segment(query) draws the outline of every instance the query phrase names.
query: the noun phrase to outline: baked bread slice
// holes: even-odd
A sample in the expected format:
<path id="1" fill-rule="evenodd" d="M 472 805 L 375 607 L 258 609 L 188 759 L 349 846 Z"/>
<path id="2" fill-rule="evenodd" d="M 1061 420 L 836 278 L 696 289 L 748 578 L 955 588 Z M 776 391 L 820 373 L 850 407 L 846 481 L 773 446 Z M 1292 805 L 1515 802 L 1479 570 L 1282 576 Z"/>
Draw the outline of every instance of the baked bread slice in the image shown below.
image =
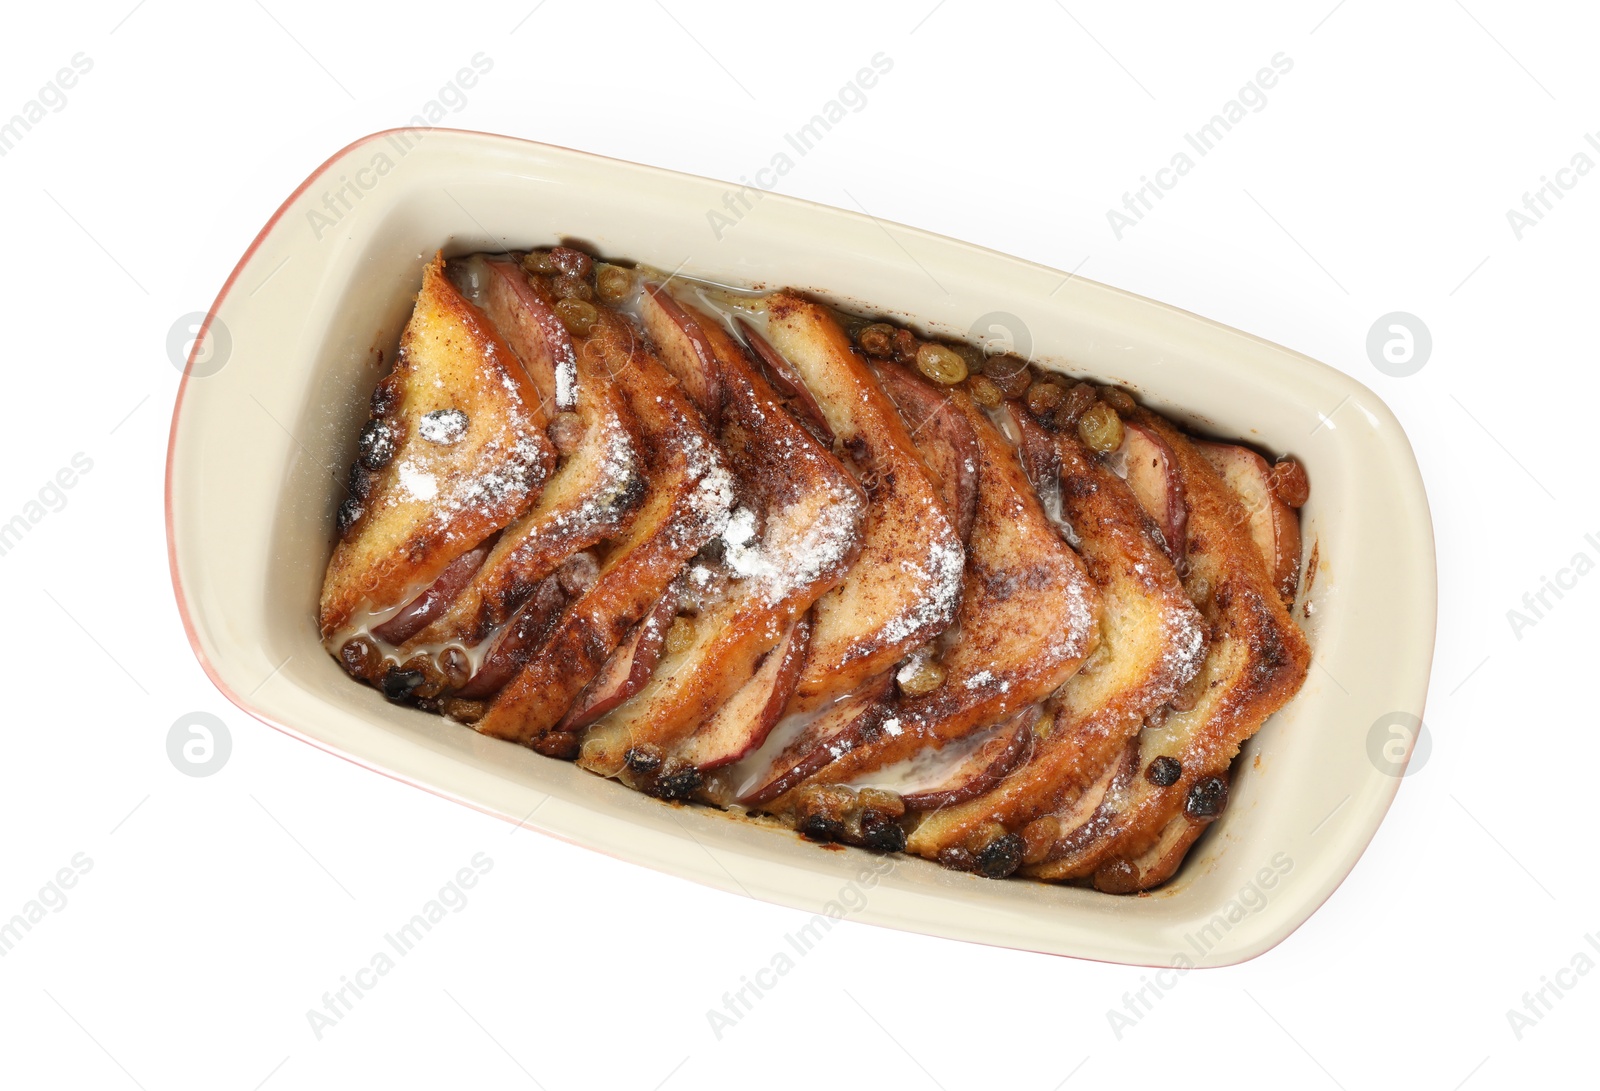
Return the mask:
<path id="1" fill-rule="evenodd" d="M 817 601 L 809 657 L 797 686 L 792 712 L 818 708 L 891 668 L 914 649 L 945 630 L 954 619 L 960 595 L 964 553 L 957 530 L 896 409 L 851 345 L 847 334 L 823 307 L 782 291 L 765 298 L 766 340 L 806 385 L 864 485 L 869 500 L 858 557 L 841 584 Z"/>
<path id="2" fill-rule="evenodd" d="M 1229 767 L 1243 742 L 1299 689 L 1311 661 L 1307 640 L 1287 614 L 1274 579 L 1248 531 L 1248 513 L 1196 445 L 1166 420 L 1130 403 L 1118 408 L 1127 426 L 1126 458 L 1164 465 L 1170 479 L 1157 489 L 1134 487 L 1142 506 L 1157 520 L 1170 517 L 1169 498 L 1178 493 L 1185 507 L 1183 584 L 1211 628 L 1212 641 L 1201 669 L 1169 715 L 1152 717 L 1138 736 L 1134 775 L 1109 790 L 1088 821 L 1090 836 L 1063 820 L 1059 838 L 1024 873 L 1046 879 L 1091 879 L 1099 888 L 1121 892 L 1146 889 L 1168 878 L 1187 845 L 1221 813 L 1226 803 Z"/>
<path id="3" fill-rule="evenodd" d="M 619 535 L 636 515 L 645 487 L 637 423 L 623 396 L 592 352 L 580 354 L 555 309 L 557 301 L 546 282 L 525 272 L 515 261 L 477 257 L 468 262 L 465 273 L 474 285 L 484 311 L 525 365 L 544 401 L 560 417 L 553 430 L 566 445 L 559 466 L 531 510 L 506 528 L 473 577 L 437 619 L 410 639 L 408 647 L 457 643 L 477 645 L 511 617 L 566 557 Z"/>
<path id="4" fill-rule="evenodd" d="M 897 763 L 927 764 L 923 749 L 937 749 L 1002 721 L 1051 694 L 1075 673 L 1100 640 L 1100 600 L 1082 560 L 1062 538 L 1027 481 L 1016 450 L 963 391 L 952 388 L 934 392 L 927 382 L 898 364 L 882 360 L 874 368 L 895 403 L 909 409 L 906 420 L 918 438 L 949 433 L 932 421 L 935 408 L 960 414 L 973 438 L 975 506 L 953 639 L 936 644 L 933 657 L 944 680 L 929 692 L 899 698 L 889 719 L 877 725 L 864 721 L 860 735 L 828 742 L 835 759 L 806 779 L 809 784 L 846 783 L 861 787 L 887 787 L 906 778 Z M 914 673 L 921 665 L 913 663 L 903 670 Z"/>
<path id="5" fill-rule="evenodd" d="M 909 836 L 908 850 L 934 860 L 950 850 L 953 863 L 977 867 L 1008 856 L 990 842 L 1007 835 L 1021 836 L 1023 845 L 1048 840 L 1058 820 L 1050 817 L 1036 829 L 1020 834 L 1035 819 L 1081 799 L 1113 764 L 1149 714 L 1173 699 L 1198 670 L 1207 645 L 1204 621 L 1187 596 L 1156 529 L 1125 482 L 1072 433 L 1052 433 L 1015 403 L 1007 404 L 1012 426 L 1019 432 L 1023 461 L 1041 494 L 1058 496 L 1062 513 L 1102 598 L 1101 641 L 1096 651 L 1056 695 L 1050 720 L 1042 722 L 1028 761 L 983 796 L 927 814 Z"/>
<path id="6" fill-rule="evenodd" d="M 582 315 L 593 322 L 576 343 L 579 353 L 589 355 L 605 368 L 624 395 L 638 425 L 647 486 L 638 514 L 624 533 L 610 546 L 594 582 L 565 608 L 516 675 L 496 696 L 476 726 L 484 734 L 525 743 L 547 754 L 570 758 L 578 752 L 579 734 L 557 729 L 565 714 L 637 623 L 643 620 L 696 553 L 726 527 L 735 496 L 727 462 L 700 414 L 627 320 L 606 307 L 592 307 Z"/>
<path id="7" fill-rule="evenodd" d="M 701 607 L 697 619 L 678 622 L 693 633 L 680 650 L 670 651 L 641 692 L 594 725 L 584 739 L 579 761 L 584 767 L 656 793 L 685 794 L 697 782 L 683 757 L 670 751 L 703 727 L 757 672 L 759 666 L 818 598 L 839 584 L 856 553 L 867 500 L 847 470 L 796 421 L 726 329 L 691 304 L 674 298 L 657 284 L 647 284 L 634 300 L 645 329 L 666 365 L 708 419 L 719 422 L 719 440 L 728 458 L 738 504 L 722 536 L 721 557 L 708 576 L 726 589 Z M 720 733 L 733 729 L 725 720 L 715 726 Z M 751 722 L 752 735 L 761 727 L 763 716 Z M 741 749 L 726 739 L 720 748 Z M 718 752 L 719 762 L 736 756 Z"/>
<path id="8" fill-rule="evenodd" d="M 336 650 L 350 632 L 379 625 L 435 583 L 449 566 L 526 511 L 538 498 L 555 463 L 555 452 L 545 433 L 546 416 L 538 392 L 517 357 L 482 311 L 467 300 L 446 275 L 442 254 L 424 269 L 422 288 L 402 337 L 395 367 L 378 385 L 350 479 L 350 494 L 339 510 L 340 535 L 325 575 L 318 614 L 322 634 Z"/>

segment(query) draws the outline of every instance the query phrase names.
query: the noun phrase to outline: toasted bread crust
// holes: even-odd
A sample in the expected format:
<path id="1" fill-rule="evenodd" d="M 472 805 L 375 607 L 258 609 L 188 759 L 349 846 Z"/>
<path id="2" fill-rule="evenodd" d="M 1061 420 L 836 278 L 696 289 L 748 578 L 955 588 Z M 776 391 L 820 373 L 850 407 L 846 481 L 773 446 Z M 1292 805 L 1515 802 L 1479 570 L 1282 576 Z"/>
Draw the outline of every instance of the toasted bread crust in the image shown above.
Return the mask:
<path id="1" fill-rule="evenodd" d="M 1080 557 L 1062 540 L 1027 481 L 1015 449 L 962 391 L 946 390 L 949 407 L 964 416 L 975 438 L 976 502 L 956 621 L 961 638 L 940 657 L 946 679 L 932 694 L 899 700 L 891 714 L 899 729 L 831 744 L 845 752 L 809 779 L 809 783 L 867 783 L 875 771 L 999 722 L 1052 693 L 1076 672 L 1100 639 L 1100 598 Z"/>
<path id="2" fill-rule="evenodd" d="M 705 406 L 720 423 L 720 437 L 753 535 L 756 522 L 762 527 L 758 544 L 737 543 L 745 553 L 733 560 L 738 577 L 726 598 L 698 620 L 694 642 L 679 655 L 666 657 L 641 693 L 596 724 L 584 740 L 579 764 L 608 776 L 621 771 L 627 751 L 640 746 L 669 747 L 704 725 L 755 673 L 759 663 L 815 601 L 842 580 L 856 549 L 866 499 L 844 467 L 793 419 L 765 380 L 721 326 L 692 306 L 649 289 L 640 297 L 646 330 L 671 366 L 695 381 L 682 384 L 716 401 Z"/>
<path id="3" fill-rule="evenodd" d="M 1110 802 L 1115 812 L 1100 835 L 1053 853 L 1027 873 L 1043 878 L 1062 879 L 1094 876 L 1104 864 L 1119 872 L 1126 870 L 1113 862 L 1138 857 L 1159 841 L 1171 822 L 1184 814 L 1191 789 L 1210 778 L 1225 778 L 1241 744 L 1299 689 L 1310 663 L 1307 640 L 1284 608 L 1273 579 L 1248 532 L 1248 518 L 1234 494 L 1192 442 L 1167 421 L 1141 408 L 1128 413 L 1128 418 L 1162 438 L 1173 451 L 1188 505 L 1185 588 L 1212 626 L 1212 644 L 1201 670 L 1198 699 L 1191 709 L 1174 713 L 1157 727 L 1147 727 L 1139 736 L 1138 768 L 1145 771 L 1158 756 L 1179 761 L 1182 771 L 1173 783 L 1160 787 L 1145 776 L 1134 777 L 1123 796 Z M 1203 823 L 1215 815 L 1196 815 Z"/>
<path id="4" fill-rule="evenodd" d="M 726 461 L 697 411 L 624 319 L 604 310 L 579 351 L 594 353 L 622 389 L 640 427 L 642 455 L 650 486 L 636 519 L 609 552 L 595 585 L 565 609 L 544 645 L 494 700 L 476 728 L 487 735 L 528 743 L 552 730 L 633 626 L 649 611 L 691 556 L 724 528 L 734 496 Z"/>
<path id="5" fill-rule="evenodd" d="M 445 275 L 442 255 L 427 265 L 414 311 L 403 334 L 397 364 L 375 395 L 376 420 L 393 449 L 385 464 L 374 470 L 358 462 L 352 476 L 361 512 L 335 547 L 324 581 L 319 616 L 322 635 L 331 638 L 351 623 L 358 610 L 379 611 L 399 606 L 434 582 L 449 564 L 518 517 L 536 501 L 555 463 L 555 452 L 544 433 L 540 397 L 520 362 L 487 317 L 461 294 Z M 439 425 L 440 413 L 464 414 L 464 425 L 452 414 L 448 427 Z"/>
<path id="6" fill-rule="evenodd" d="M 645 491 L 638 424 L 620 389 L 614 386 L 594 353 L 578 353 L 553 311 L 555 301 L 547 285 L 510 262 L 484 262 L 486 315 L 502 330 L 552 407 L 560 404 L 557 394 L 572 399 L 584 433 L 577 449 L 561 463 L 534 506 L 503 533 L 478 573 L 441 616 L 410 641 L 412 647 L 460 642 L 474 646 L 507 621 L 564 558 L 620 534 L 636 516 Z M 562 368 L 570 375 L 557 381 Z"/>
<path id="7" fill-rule="evenodd" d="M 787 292 L 768 297 L 768 339 L 811 389 L 829 425 L 863 476 L 869 501 L 858 559 L 840 586 L 819 599 L 809 658 L 795 694 L 795 708 L 813 708 L 856 688 L 950 625 L 959 599 L 963 553 L 958 533 L 897 411 L 852 348 L 846 334 L 823 308 Z"/>
<path id="8" fill-rule="evenodd" d="M 1030 760 L 989 793 L 967 803 L 930 813 L 908 839 L 908 850 L 930 858 L 997 823 L 1014 832 L 1036 817 L 1079 799 L 1118 756 L 1149 713 L 1171 700 L 1199 668 L 1206 648 L 1205 624 L 1186 594 L 1150 520 L 1124 482 L 1074 436 L 1049 434 L 1024 411 L 1012 417 L 1023 433 L 1023 452 L 1040 460 L 1039 473 L 1059 476 L 1062 513 L 1076 532 L 1081 553 L 1102 597 L 1102 640 L 1098 651 L 1061 689 L 1049 733 L 1036 740 Z"/>

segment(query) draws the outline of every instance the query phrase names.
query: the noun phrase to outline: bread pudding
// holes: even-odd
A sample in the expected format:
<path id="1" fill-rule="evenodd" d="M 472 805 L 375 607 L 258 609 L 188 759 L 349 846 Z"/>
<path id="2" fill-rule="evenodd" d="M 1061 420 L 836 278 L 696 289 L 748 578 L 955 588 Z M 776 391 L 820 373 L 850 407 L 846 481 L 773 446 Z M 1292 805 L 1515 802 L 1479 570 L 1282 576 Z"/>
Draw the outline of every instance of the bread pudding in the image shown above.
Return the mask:
<path id="1" fill-rule="evenodd" d="M 916 855 L 976 875 L 1086 884 L 1111 894 L 1146 891 L 1173 877 L 1193 843 L 1224 810 L 1240 746 L 1301 687 L 1310 650 L 1290 611 L 1299 595 L 1306 475 L 1297 461 L 1191 435 L 1120 390 L 874 317 L 845 313 L 792 291 L 732 290 L 558 248 L 433 260 L 358 441 L 320 601 L 320 634 L 344 670 L 388 697 L 675 803 L 721 807 L 813 840 Z"/>

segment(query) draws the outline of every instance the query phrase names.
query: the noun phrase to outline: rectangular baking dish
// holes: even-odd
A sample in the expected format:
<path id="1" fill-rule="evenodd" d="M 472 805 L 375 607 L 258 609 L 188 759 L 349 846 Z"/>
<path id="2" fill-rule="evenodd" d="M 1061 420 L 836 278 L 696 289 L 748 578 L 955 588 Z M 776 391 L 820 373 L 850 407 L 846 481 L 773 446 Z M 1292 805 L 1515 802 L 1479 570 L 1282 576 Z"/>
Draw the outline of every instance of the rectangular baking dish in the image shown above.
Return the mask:
<path id="1" fill-rule="evenodd" d="M 505 137 L 441 130 L 392 130 L 360 139 L 323 164 L 276 212 L 225 283 L 190 359 L 174 411 L 167 467 L 167 522 L 173 583 L 188 636 L 207 674 L 229 699 L 257 719 L 365 766 L 509 820 L 597 850 L 712 886 L 798 908 L 936 935 L 1056 954 L 1149 965 L 1238 963 L 1272 948 L 1309 917 L 1351 870 L 1388 808 L 1399 783 L 1393 764 L 1368 758 L 1368 729 L 1388 714 L 1422 715 L 1434 640 L 1436 593 L 1432 530 L 1420 473 L 1400 424 L 1377 396 L 1342 373 L 1286 349 L 1156 302 L 999 253 L 858 214 L 705 179 Z M 1307 629 L 1316 659 L 1303 691 L 1245 747 L 1228 808 L 1168 886 L 1138 898 L 1018 881 L 993 882 L 898 856 L 888 865 L 855 849 L 833 852 L 708 809 L 669 805 L 432 715 L 392 705 L 346 676 L 319 644 L 315 608 L 343 478 L 371 389 L 388 364 L 428 256 L 551 244 L 559 240 L 699 278 L 744 285 L 791 286 L 846 307 L 863 304 L 922 323 L 928 334 L 1006 338 L 1042 365 L 1121 384 L 1198 430 L 1294 455 L 1306 465 L 1313 488 L 1303 515 L 1305 549 L 1317 557 Z"/>

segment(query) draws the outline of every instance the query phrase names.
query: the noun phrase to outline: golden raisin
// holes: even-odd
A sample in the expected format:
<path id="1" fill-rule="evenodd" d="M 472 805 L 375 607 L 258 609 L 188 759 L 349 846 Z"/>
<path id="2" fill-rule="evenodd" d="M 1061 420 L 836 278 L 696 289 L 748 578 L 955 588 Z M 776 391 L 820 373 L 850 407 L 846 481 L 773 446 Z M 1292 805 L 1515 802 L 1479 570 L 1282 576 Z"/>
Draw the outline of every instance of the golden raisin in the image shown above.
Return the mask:
<path id="1" fill-rule="evenodd" d="M 1118 449 L 1123 444 L 1124 430 L 1120 417 L 1106 404 L 1095 404 L 1084 412 L 1077 424 L 1078 433 L 1083 442 L 1094 451 L 1104 453 Z"/>
<path id="2" fill-rule="evenodd" d="M 563 273 L 552 278 L 550 283 L 553 294 L 559 299 L 574 299 L 591 303 L 596 297 L 596 292 L 586 279 L 567 273 Z"/>
<path id="3" fill-rule="evenodd" d="M 968 377 L 968 392 L 975 402 L 985 407 L 992 408 L 997 406 L 1005 399 L 1002 390 L 993 380 L 982 374 L 973 374 Z"/>
<path id="4" fill-rule="evenodd" d="M 1099 393 L 1100 399 L 1108 405 L 1119 414 L 1124 414 L 1132 413 L 1137 407 L 1136 403 L 1128 392 L 1117 386 L 1104 386 Z"/>
<path id="5" fill-rule="evenodd" d="M 906 809 L 902 797 L 894 791 L 867 787 L 859 790 L 857 798 L 861 808 L 893 817 L 901 817 Z"/>
<path id="6" fill-rule="evenodd" d="M 1046 416 L 1054 412 L 1065 398 L 1065 392 L 1059 384 L 1043 379 L 1034 382 L 1027 390 L 1026 401 L 1029 409 L 1037 416 Z"/>
<path id="7" fill-rule="evenodd" d="M 471 662 L 467 654 L 462 648 L 453 645 L 444 649 L 439 655 L 439 664 L 448 689 L 458 689 L 468 681 L 472 672 Z"/>
<path id="8" fill-rule="evenodd" d="M 1066 390 L 1065 398 L 1055 411 L 1053 419 L 1057 428 L 1064 431 L 1075 427 L 1082 414 L 1095 404 L 1097 397 L 1092 387 L 1085 383 L 1079 382 Z"/>
<path id="9" fill-rule="evenodd" d="M 1291 458 L 1282 458 L 1272 468 L 1269 480 L 1271 490 L 1277 499 L 1291 508 L 1298 508 L 1304 505 L 1309 498 L 1309 481 L 1302 464 Z"/>
<path id="10" fill-rule="evenodd" d="M 665 638 L 664 647 L 667 655 L 676 655 L 687 651 L 694 643 L 696 626 L 694 620 L 686 616 L 679 616 L 674 621 Z"/>
<path id="11" fill-rule="evenodd" d="M 1023 863 L 1032 864 L 1042 862 L 1060 835 L 1060 822 L 1056 817 L 1047 815 L 1028 823 L 1020 832 L 1024 847 L 1023 852 Z"/>
<path id="12" fill-rule="evenodd" d="M 580 336 L 587 335 L 598 320 L 598 312 L 592 304 L 580 299 L 570 298 L 559 300 L 554 307 L 555 312 L 570 333 Z"/>
<path id="13" fill-rule="evenodd" d="M 634 286 L 634 274 L 629 270 L 615 265 L 606 265 L 600 268 L 596 276 L 596 289 L 601 301 L 614 305 L 624 300 L 632 293 Z"/>
<path id="14" fill-rule="evenodd" d="M 916 351 L 916 365 L 924 376 L 943 385 L 950 385 L 961 381 L 967 377 L 967 364 L 958 353 L 943 345 L 932 343 L 925 343 Z"/>
<path id="15" fill-rule="evenodd" d="M 550 275 L 559 272 L 558 266 L 547 251 L 533 251 L 524 257 L 522 263 L 525 270 L 531 273 L 542 275 Z"/>
<path id="16" fill-rule="evenodd" d="M 996 384 L 1006 398 L 1016 398 L 1021 396 L 1028 390 L 1032 380 L 1032 376 L 1024 361 L 1012 356 L 997 356 L 988 359 L 983 369 L 984 376 Z"/>
<path id="17" fill-rule="evenodd" d="M 962 342 L 958 342 L 948 346 L 962 358 L 967 367 L 969 374 L 978 374 L 983 372 L 987 357 L 982 350 L 976 346 Z"/>
<path id="18" fill-rule="evenodd" d="M 918 656 L 908 663 L 895 676 L 902 694 L 912 697 L 919 697 L 929 693 L 938 688 L 945 681 L 946 671 L 942 666 L 930 659 Z"/>

